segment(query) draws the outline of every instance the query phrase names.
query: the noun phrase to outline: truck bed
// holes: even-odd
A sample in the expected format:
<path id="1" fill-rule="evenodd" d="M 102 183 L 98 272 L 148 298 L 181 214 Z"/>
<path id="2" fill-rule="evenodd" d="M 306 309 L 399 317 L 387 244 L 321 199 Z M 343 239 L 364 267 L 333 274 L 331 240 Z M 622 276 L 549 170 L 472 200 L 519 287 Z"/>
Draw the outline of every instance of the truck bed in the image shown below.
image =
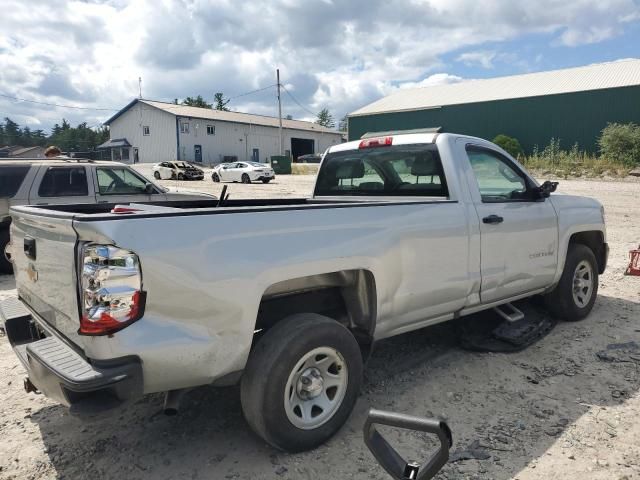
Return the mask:
<path id="1" fill-rule="evenodd" d="M 225 200 L 222 206 L 218 206 L 218 200 L 200 200 L 149 202 L 140 202 L 133 204 L 119 203 L 46 205 L 16 207 L 22 212 L 29 214 L 35 214 L 55 218 L 71 218 L 87 221 L 117 219 L 126 216 L 134 216 L 138 218 L 169 216 L 198 215 L 208 215 L 238 213 L 309 209 L 360 207 L 392 205 L 446 203 L 456 203 L 454 201 L 437 197 L 432 199 L 392 198 L 373 198 L 344 197 L 339 199 L 333 198 L 320 199 L 306 198 L 244 199 Z M 117 206 L 130 206 L 140 210 L 127 214 L 115 214 L 111 211 Z"/>

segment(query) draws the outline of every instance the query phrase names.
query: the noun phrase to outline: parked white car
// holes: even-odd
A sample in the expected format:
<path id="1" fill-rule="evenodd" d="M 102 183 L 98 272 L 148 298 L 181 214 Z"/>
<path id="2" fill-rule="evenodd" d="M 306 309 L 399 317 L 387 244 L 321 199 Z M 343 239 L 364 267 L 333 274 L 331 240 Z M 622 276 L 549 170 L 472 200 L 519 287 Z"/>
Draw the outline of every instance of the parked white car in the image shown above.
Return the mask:
<path id="1" fill-rule="evenodd" d="M 204 180 L 204 171 L 186 162 L 178 161 L 174 162 L 162 162 L 156 164 L 152 167 L 154 178 L 158 180 L 163 179 L 194 180 Z"/>
<path id="2" fill-rule="evenodd" d="M 254 181 L 261 181 L 266 184 L 275 178 L 275 174 L 273 169 L 269 165 L 255 162 L 235 162 L 231 163 L 223 163 L 218 165 L 213 169 L 212 178 L 213 182 L 234 182 L 251 183 Z"/>

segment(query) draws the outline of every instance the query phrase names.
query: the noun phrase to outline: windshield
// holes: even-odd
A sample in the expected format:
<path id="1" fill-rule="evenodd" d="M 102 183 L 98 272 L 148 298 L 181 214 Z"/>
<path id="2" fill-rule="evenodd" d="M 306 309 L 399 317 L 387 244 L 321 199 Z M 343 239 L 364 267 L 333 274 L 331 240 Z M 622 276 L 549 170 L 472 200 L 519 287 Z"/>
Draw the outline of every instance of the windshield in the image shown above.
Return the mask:
<path id="1" fill-rule="evenodd" d="M 139 176 L 131 170 L 124 168 L 97 168 L 97 176 L 99 191 L 100 195 L 123 194 L 146 194 L 146 184 L 150 182 Z"/>
<path id="2" fill-rule="evenodd" d="M 183 162 L 175 162 L 175 164 L 178 168 L 183 169 L 190 168 L 191 166 Z"/>
<path id="3" fill-rule="evenodd" d="M 437 147 L 431 143 L 427 145 L 393 146 L 354 150 L 327 154 L 318 175 L 315 196 L 357 195 L 378 196 L 427 196 L 448 197 L 448 191 Z"/>
<path id="4" fill-rule="evenodd" d="M 268 165 L 266 164 L 254 162 L 247 162 L 247 164 L 254 167 L 258 167 L 262 168 L 263 167 L 267 167 Z"/>

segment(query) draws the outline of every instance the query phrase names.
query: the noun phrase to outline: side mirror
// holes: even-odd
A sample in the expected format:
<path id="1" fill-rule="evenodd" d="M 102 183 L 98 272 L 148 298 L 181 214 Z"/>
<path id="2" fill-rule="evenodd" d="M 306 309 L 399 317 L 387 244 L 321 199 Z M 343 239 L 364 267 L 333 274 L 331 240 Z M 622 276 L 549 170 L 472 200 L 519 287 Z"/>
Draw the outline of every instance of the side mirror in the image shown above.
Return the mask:
<path id="1" fill-rule="evenodd" d="M 548 198 L 552 193 L 556 191 L 559 184 L 559 182 L 544 181 L 544 183 L 535 189 L 535 193 L 536 193 L 538 198 Z"/>
<path id="2" fill-rule="evenodd" d="M 146 183 L 145 186 L 145 193 L 148 194 L 152 194 L 156 192 L 156 190 L 153 184 L 149 183 Z"/>

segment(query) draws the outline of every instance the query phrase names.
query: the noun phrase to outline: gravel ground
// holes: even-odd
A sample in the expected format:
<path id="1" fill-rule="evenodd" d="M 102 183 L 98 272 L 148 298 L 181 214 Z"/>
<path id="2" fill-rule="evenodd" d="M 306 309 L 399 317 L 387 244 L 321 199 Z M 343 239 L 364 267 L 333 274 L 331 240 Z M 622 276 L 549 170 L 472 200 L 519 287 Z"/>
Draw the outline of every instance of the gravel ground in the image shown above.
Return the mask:
<path id="1" fill-rule="evenodd" d="M 388 479 L 373 460 L 362 441 L 361 429 L 368 408 L 372 407 L 419 415 L 438 415 L 448 418 L 454 434 L 453 459 L 440 474 L 439 479 L 640 479 L 640 374 L 640 278 L 623 276 L 628 251 L 640 242 L 640 182 L 563 180 L 559 192 L 594 196 L 605 204 L 611 253 L 609 268 L 601 280 L 600 296 L 592 314 L 580 323 L 560 323 L 551 334 L 527 350 L 514 354 L 483 354 L 464 351 L 457 346 L 455 329 L 448 323 L 380 342 L 367 367 L 365 382 L 356 409 L 345 427 L 326 445 L 309 453 L 290 455 L 273 450 L 253 435 L 242 418 L 237 388 L 216 389 L 207 387 L 196 389 L 186 396 L 180 416 L 167 418 L 161 414 L 162 396 L 152 395 L 107 419 L 87 424 L 69 416 L 65 409 L 39 395 L 27 394 L 22 389 L 23 372 L 4 337 L 0 342 L 0 479 L 100 478 L 105 479 L 301 479 Z M 285 195 L 308 196 L 313 183 L 313 176 L 281 177 L 271 184 L 229 185 L 233 197 Z M 431 443 L 416 433 L 392 431 L 389 435 L 407 457 L 419 459 Z M 179 186 L 216 193 L 222 188 L 208 179 L 203 182 L 180 182 Z M 12 277 L 0 276 L 0 299 L 15 292 Z"/>

